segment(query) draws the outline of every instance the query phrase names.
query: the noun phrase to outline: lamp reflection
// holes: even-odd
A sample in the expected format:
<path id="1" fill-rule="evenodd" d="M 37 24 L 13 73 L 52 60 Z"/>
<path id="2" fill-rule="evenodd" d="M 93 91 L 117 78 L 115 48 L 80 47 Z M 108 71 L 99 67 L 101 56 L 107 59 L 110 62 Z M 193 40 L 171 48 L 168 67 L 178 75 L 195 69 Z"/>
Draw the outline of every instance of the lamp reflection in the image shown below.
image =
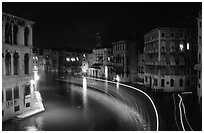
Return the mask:
<path id="1" fill-rule="evenodd" d="M 86 113 L 87 107 L 87 81 L 86 77 L 83 77 L 83 102 L 84 110 Z"/>

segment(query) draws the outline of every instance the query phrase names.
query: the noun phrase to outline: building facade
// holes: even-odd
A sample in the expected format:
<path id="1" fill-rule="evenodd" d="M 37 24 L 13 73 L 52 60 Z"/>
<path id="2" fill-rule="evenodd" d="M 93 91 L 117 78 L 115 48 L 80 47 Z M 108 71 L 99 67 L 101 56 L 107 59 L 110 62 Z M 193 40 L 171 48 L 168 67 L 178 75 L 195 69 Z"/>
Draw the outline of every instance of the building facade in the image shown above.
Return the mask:
<path id="1" fill-rule="evenodd" d="M 45 71 L 44 67 L 45 65 L 45 60 L 43 56 L 41 54 L 40 56 L 40 51 L 38 47 L 37 49 L 33 49 L 33 68 L 38 71 L 41 72 L 41 71 Z"/>
<path id="2" fill-rule="evenodd" d="M 119 76 L 120 80 L 120 81 L 125 82 L 136 82 L 137 72 L 137 58 L 138 54 L 135 42 L 133 41 L 122 40 L 122 41 L 115 42 L 111 43 L 113 44 L 113 56 L 114 70 L 114 74 L 113 74 L 116 79 L 117 75 Z"/>
<path id="3" fill-rule="evenodd" d="M 144 79 L 145 65 L 145 61 L 144 54 L 142 53 L 138 55 L 138 65 L 137 70 L 138 74 L 137 83 L 140 84 L 144 84 Z"/>
<path id="4" fill-rule="evenodd" d="M 112 49 L 110 48 L 106 48 L 100 47 L 102 48 L 97 48 L 93 49 L 93 54 L 94 58 L 92 59 L 94 59 L 93 64 L 90 68 L 89 66 L 89 75 L 94 77 L 101 78 L 112 79 L 112 68 L 113 70 L 112 63 Z"/>
<path id="5" fill-rule="evenodd" d="M 167 28 L 161 27 L 153 30 L 145 34 L 145 45 L 144 49 L 145 63 L 145 73 L 144 84 L 150 88 L 155 90 L 166 91 L 180 91 L 189 90 L 195 88 L 196 81 L 195 72 L 193 69 L 193 67 L 196 61 L 196 47 L 195 32 L 196 31 L 182 28 Z"/>
<path id="6" fill-rule="evenodd" d="M 44 49 L 43 51 L 43 55 L 45 59 L 45 63 L 44 67 L 45 71 L 52 71 L 53 70 L 52 65 L 53 67 L 52 58 L 52 50 L 50 49 Z"/>
<path id="7" fill-rule="evenodd" d="M 16 116 L 17 115 L 33 109 L 32 108 L 34 103 L 34 93 L 35 87 L 32 83 L 33 79 L 33 68 L 32 35 L 32 27 L 34 22 L 21 18 L 6 13 L 2 13 L 2 70 L 2 120 L 4 121 Z"/>
<path id="8" fill-rule="evenodd" d="M 197 70 L 197 80 L 198 78 L 197 85 L 197 90 L 198 98 L 198 102 L 201 103 L 202 99 L 202 13 L 200 10 L 199 15 L 197 19 L 198 25 L 198 52 L 197 57 L 198 55 L 197 59 L 198 57 L 197 64 L 195 66 L 195 70 Z"/>

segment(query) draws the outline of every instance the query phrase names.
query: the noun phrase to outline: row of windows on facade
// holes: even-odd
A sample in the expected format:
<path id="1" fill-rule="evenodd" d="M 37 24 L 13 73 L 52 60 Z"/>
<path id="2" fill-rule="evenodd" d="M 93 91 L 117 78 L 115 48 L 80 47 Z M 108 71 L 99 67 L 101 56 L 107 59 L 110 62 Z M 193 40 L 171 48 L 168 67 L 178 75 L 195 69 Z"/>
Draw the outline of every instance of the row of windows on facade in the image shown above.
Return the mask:
<path id="1" fill-rule="evenodd" d="M 7 52 L 5 58 L 5 67 L 6 75 L 10 75 L 12 74 L 11 71 L 11 67 L 12 69 L 11 64 L 12 66 L 11 58 L 12 58 L 10 53 Z M 19 75 L 19 54 L 17 53 L 16 52 L 13 56 L 13 74 L 15 75 Z M 24 56 L 24 72 L 25 74 L 29 74 L 29 55 L 27 52 Z"/>
<path id="2" fill-rule="evenodd" d="M 184 70 L 180 70 L 178 71 L 160 71 L 160 75 L 166 76 L 167 75 L 188 75 L 192 73 L 191 71 L 186 71 L 186 74 Z M 158 71 L 154 71 L 148 70 L 146 69 L 145 71 L 152 74 L 156 74 L 154 75 L 158 74 Z"/>
<path id="3" fill-rule="evenodd" d="M 181 55 L 177 56 L 171 55 L 168 57 L 162 55 L 161 57 L 160 55 L 160 62 L 168 62 L 166 63 L 170 62 L 174 62 L 178 64 L 182 62 L 185 62 L 185 57 L 184 57 Z M 150 56 L 146 56 L 146 60 L 144 61 L 149 62 L 158 62 L 158 55 L 153 55 L 155 56 L 152 55 L 148 55 Z M 187 60 L 191 60 L 191 58 L 189 55 L 187 56 L 186 57 Z"/>
<path id="4" fill-rule="evenodd" d="M 116 51 L 128 50 L 128 45 L 117 45 L 113 47 L 113 51 L 115 52 Z"/>
<path id="5" fill-rule="evenodd" d="M 17 86 L 13 88 L 13 94 L 12 92 L 12 88 L 7 88 L 6 91 L 6 98 L 5 96 L 6 100 L 7 101 L 11 101 L 12 100 L 19 99 L 19 87 Z M 30 85 L 26 85 L 24 89 L 24 97 L 28 95 L 30 95 Z M 4 102 L 4 94 L 2 91 L 2 102 Z"/>
<path id="6" fill-rule="evenodd" d="M 18 45 L 17 43 L 19 42 L 17 42 L 19 31 L 19 29 L 17 25 L 13 25 L 13 28 L 11 23 L 6 23 L 5 30 L 5 41 L 7 44 L 11 44 Z M 25 27 L 24 32 L 24 45 L 27 46 L 28 46 L 29 36 L 29 28 L 27 27 Z"/>
<path id="7" fill-rule="evenodd" d="M 165 87 L 165 80 L 163 79 L 161 79 L 161 85 L 159 86 L 164 87 Z M 174 79 L 171 79 L 170 82 L 170 87 L 174 87 Z M 158 86 L 158 79 L 155 79 L 154 77 L 154 86 Z M 182 87 L 183 87 L 183 79 L 180 79 L 179 82 L 179 86 Z M 190 81 L 191 80 L 187 79 L 187 86 L 190 86 Z M 148 82 L 148 79 L 146 75 L 145 78 L 145 82 Z M 169 82 L 169 81 L 167 81 L 166 83 L 168 86 Z"/>
<path id="8" fill-rule="evenodd" d="M 170 48 L 171 50 L 175 50 L 175 52 L 177 48 L 181 51 L 184 51 L 185 47 L 187 50 L 190 50 L 190 43 L 188 43 L 190 42 L 186 43 L 186 47 L 182 42 L 178 44 L 178 47 L 176 47 L 175 43 L 174 42 L 170 42 Z M 145 50 L 147 51 L 151 50 L 158 49 L 158 44 L 156 43 L 152 45 L 147 44 L 149 45 L 146 45 Z M 166 51 L 167 47 L 168 48 L 165 41 L 162 41 L 161 44 L 161 50 Z"/>
<path id="9" fill-rule="evenodd" d="M 145 42 L 149 42 L 153 40 L 156 40 L 158 38 L 158 34 L 154 33 L 156 34 L 152 34 L 146 37 L 145 38 Z M 167 34 L 165 32 L 161 32 L 161 36 L 162 38 L 166 38 L 167 36 Z M 170 36 L 171 39 L 175 39 L 175 34 L 176 33 L 172 32 L 171 31 Z M 182 31 L 179 35 L 179 38 L 183 39 L 184 38 L 184 34 Z M 190 38 L 191 36 L 190 32 L 189 34 L 188 32 L 187 37 Z"/>

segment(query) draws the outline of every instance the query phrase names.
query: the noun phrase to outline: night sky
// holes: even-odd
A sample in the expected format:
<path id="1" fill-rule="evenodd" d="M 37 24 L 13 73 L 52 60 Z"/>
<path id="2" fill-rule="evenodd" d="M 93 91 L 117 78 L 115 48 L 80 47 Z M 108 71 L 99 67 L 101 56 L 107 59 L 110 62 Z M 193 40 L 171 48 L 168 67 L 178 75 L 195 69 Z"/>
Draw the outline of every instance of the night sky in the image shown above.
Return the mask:
<path id="1" fill-rule="evenodd" d="M 162 26 L 167 27 L 187 27 L 196 28 L 196 18 L 198 15 L 198 13 L 201 9 L 202 3 L 194 2 L 196 3 L 162 3 L 154 2 L 156 3 L 123 2 L 109 3 L 101 2 L 93 3 L 89 2 L 83 3 L 76 3 L 68 2 L 64 3 L 60 2 L 56 3 L 30 3 L 32 2 L 24 3 L 20 2 L 16 3 L 8 3 L 2 2 L 2 11 L 7 13 L 31 20 L 37 23 L 33 26 L 33 43 L 34 47 L 45 48 L 51 48 L 56 47 L 58 48 L 67 47 L 89 49 L 93 49 L 95 46 L 95 32 L 100 31 L 103 35 L 103 43 L 106 45 L 111 45 L 111 42 L 124 39 L 135 39 L 138 46 L 142 47 L 143 43 L 143 35 L 154 28 Z"/>

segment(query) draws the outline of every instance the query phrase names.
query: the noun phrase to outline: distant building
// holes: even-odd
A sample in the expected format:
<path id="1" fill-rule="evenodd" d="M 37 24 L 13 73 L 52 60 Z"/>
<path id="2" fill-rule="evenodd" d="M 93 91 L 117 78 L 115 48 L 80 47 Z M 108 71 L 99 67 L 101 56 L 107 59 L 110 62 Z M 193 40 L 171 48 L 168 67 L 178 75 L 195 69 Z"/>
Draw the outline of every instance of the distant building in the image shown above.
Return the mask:
<path id="1" fill-rule="evenodd" d="M 165 28 L 161 27 L 153 30 L 145 34 L 145 45 L 144 49 L 145 63 L 145 77 L 144 84 L 152 89 L 163 91 L 182 91 L 187 90 L 194 89 L 196 85 L 195 86 L 196 81 L 195 72 L 193 69 L 193 67 L 196 61 L 196 35 L 194 30 L 187 29 L 181 28 Z"/>
<path id="2" fill-rule="evenodd" d="M 59 51 L 53 50 L 52 49 L 52 54 L 50 55 L 51 57 L 51 62 L 50 60 L 51 65 L 50 63 L 52 70 L 52 71 L 57 72 L 58 72 L 59 66 L 60 66 L 59 61 Z"/>
<path id="3" fill-rule="evenodd" d="M 122 41 L 115 42 L 111 43 L 113 44 L 113 56 L 114 70 L 114 74 L 113 74 L 116 79 L 117 75 L 119 76 L 120 80 L 120 81 L 125 82 L 136 82 L 137 76 L 137 60 L 138 52 L 135 42 L 133 41 L 122 40 Z"/>
<path id="4" fill-rule="evenodd" d="M 34 96 L 35 86 L 32 82 L 34 78 L 33 75 L 33 54 L 32 49 L 33 45 L 32 38 L 32 27 L 34 22 L 21 18 L 6 13 L 2 13 L 2 70 L 2 120 L 4 121 L 23 113 L 29 111 L 33 109 L 34 101 Z"/>
<path id="5" fill-rule="evenodd" d="M 138 74 L 137 83 L 140 84 L 144 84 L 144 79 L 145 65 L 145 60 L 143 52 L 142 54 L 139 54 L 138 57 L 138 65 L 137 70 Z"/>
<path id="6" fill-rule="evenodd" d="M 93 51 L 93 55 L 95 56 L 94 59 L 95 59 L 93 64 L 90 68 L 89 66 L 89 70 L 90 76 L 91 76 L 95 77 L 100 78 L 112 79 L 112 68 L 113 70 L 112 65 L 112 49 L 110 48 L 100 47 L 102 48 L 94 48 Z"/>
<path id="7" fill-rule="evenodd" d="M 45 60 L 43 56 L 41 55 L 40 54 L 40 50 L 38 47 L 37 49 L 33 49 L 33 69 L 37 70 L 38 71 L 44 71 Z"/>
<path id="8" fill-rule="evenodd" d="M 53 70 L 52 65 L 53 67 L 52 62 L 52 50 L 50 49 L 44 49 L 43 51 L 43 55 L 45 59 L 45 63 L 44 67 L 45 71 L 52 71 Z"/>
<path id="9" fill-rule="evenodd" d="M 195 70 L 197 70 L 197 80 L 198 78 L 197 85 L 197 91 L 199 104 L 202 100 L 202 13 L 200 10 L 199 15 L 197 19 L 198 25 L 198 52 L 197 56 L 198 56 L 197 64 L 195 66 Z"/>
<path id="10" fill-rule="evenodd" d="M 78 74 L 82 72 L 82 68 L 83 54 L 85 54 L 81 51 L 72 50 L 62 49 L 45 49 L 43 54 L 45 58 L 45 71 L 49 71 L 62 73 L 71 74 Z"/>
<path id="11" fill-rule="evenodd" d="M 94 54 L 92 53 L 84 53 L 83 55 L 82 68 L 82 72 L 84 75 L 91 76 L 91 72 L 90 67 L 94 64 L 95 58 Z"/>

